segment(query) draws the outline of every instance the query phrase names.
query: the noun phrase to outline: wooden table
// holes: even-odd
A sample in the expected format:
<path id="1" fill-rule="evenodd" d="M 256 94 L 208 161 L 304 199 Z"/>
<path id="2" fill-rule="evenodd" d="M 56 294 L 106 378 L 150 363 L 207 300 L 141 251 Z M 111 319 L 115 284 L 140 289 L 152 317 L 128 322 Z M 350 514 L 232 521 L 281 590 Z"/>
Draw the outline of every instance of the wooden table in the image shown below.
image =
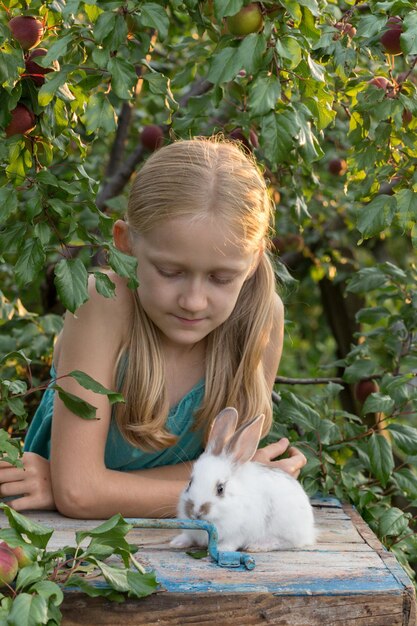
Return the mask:
<path id="1" fill-rule="evenodd" d="M 416 626 L 416 602 L 414 586 L 392 554 L 388 553 L 354 509 L 331 498 L 314 502 L 319 536 L 317 545 L 307 549 L 254 554 L 257 567 L 253 570 L 221 568 L 208 557 L 197 561 L 184 552 L 169 547 L 169 541 L 176 530 L 134 529 L 127 536 L 128 541 L 142 546 L 136 557 L 143 564 L 157 572 L 162 591 L 141 600 L 128 600 L 120 605 L 101 598 L 90 598 L 77 591 L 66 591 L 62 609 L 64 626 L 86 625 L 97 626 L 182 626 L 192 624 L 196 626 L 246 625 L 315 626 Z M 98 526 L 99 521 L 71 520 L 56 513 L 32 512 L 26 516 L 56 529 L 48 545 L 48 550 L 74 544 L 74 531 Z"/>

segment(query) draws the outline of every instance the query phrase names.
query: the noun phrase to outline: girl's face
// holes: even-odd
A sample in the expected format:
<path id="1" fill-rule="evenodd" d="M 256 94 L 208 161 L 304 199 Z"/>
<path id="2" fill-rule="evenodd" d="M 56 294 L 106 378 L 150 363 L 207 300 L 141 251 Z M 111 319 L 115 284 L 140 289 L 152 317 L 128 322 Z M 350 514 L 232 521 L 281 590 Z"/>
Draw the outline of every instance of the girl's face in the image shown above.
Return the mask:
<path id="1" fill-rule="evenodd" d="M 185 217 L 178 217 L 167 221 L 143 235 L 134 235 L 132 251 L 138 259 L 139 298 L 145 311 L 169 344 L 180 346 L 191 346 L 200 341 L 229 317 L 232 312 L 244 282 L 256 269 L 259 253 L 245 251 L 226 224 L 204 217 L 196 221 Z"/>

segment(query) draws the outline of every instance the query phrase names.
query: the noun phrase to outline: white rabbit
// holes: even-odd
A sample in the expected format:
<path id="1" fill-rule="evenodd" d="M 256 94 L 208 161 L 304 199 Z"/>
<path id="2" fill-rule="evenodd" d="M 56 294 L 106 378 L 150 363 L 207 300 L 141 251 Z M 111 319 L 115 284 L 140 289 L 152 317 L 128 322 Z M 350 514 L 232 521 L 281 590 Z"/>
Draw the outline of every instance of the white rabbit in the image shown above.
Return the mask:
<path id="1" fill-rule="evenodd" d="M 259 416 L 244 424 L 235 433 L 238 417 L 236 409 L 229 407 L 220 412 L 213 422 L 206 449 L 194 464 L 189 484 L 180 496 L 177 513 L 179 518 L 203 519 L 215 525 L 219 534 L 218 548 L 222 551 L 249 550 L 254 551 L 266 551 L 301 547 L 313 544 L 316 536 L 313 512 L 309 499 L 299 482 L 284 471 L 251 461 L 256 451 L 261 434 L 264 415 Z M 186 548 L 194 545 L 207 546 L 208 532 L 197 530 L 184 530 L 170 542 L 173 547 Z"/>

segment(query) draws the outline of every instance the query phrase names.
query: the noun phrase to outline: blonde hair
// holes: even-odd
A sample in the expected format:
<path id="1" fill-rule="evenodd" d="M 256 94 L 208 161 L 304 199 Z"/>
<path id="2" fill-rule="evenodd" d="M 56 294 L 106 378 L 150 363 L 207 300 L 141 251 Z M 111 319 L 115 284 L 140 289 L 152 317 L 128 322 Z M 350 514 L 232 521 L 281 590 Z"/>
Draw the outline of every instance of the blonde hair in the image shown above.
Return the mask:
<path id="1" fill-rule="evenodd" d="M 265 413 L 264 432 L 269 430 L 272 419 L 271 395 L 263 373 L 262 356 L 270 335 L 273 319 L 275 284 L 273 268 L 266 249 L 273 216 L 272 205 L 263 176 L 250 155 L 246 154 L 234 143 L 212 138 L 197 138 L 188 140 L 177 141 L 156 151 L 137 174 L 132 186 L 128 206 L 127 220 L 133 232 L 144 234 L 170 218 L 187 215 L 191 220 L 209 214 L 227 221 L 232 233 L 239 234 L 239 242 L 247 252 L 265 248 L 255 273 L 245 281 L 232 314 L 223 324 L 211 332 L 207 339 L 205 382 L 205 394 L 201 407 L 196 411 L 194 429 L 205 428 L 207 433 L 212 420 L 218 412 L 226 406 L 236 406 L 241 423 L 260 413 Z M 164 361 L 161 353 L 159 330 L 147 316 L 135 290 L 131 338 L 128 346 L 129 362 L 123 388 L 126 404 L 117 406 L 116 417 L 120 430 L 128 442 L 145 450 L 162 449 L 174 444 L 177 438 L 165 428 L 169 407 L 165 385 Z"/>

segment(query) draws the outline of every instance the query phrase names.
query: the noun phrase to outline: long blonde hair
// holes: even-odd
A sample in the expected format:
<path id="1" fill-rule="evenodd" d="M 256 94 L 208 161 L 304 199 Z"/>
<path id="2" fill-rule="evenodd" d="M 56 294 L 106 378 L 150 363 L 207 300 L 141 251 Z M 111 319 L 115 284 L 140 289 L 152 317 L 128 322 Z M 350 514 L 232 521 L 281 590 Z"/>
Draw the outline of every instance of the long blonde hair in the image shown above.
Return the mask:
<path id="1" fill-rule="evenodd" d="M 274 272 L 267 251 L 269 233 L 273 220 L 272 205 L 264 179 L 253 159 L 234 143 L 214 138 L 196 138 L 177 141 L 156 151 L 137 174 L 132 186 L 128 206 L 127 221 L 133 232 L 144 234 L 167 220 L 179 216 L 187 216 L 192 219 L 209 214 L 226 221 L 234 233 L 242 233 L 240 243 L 245 251 L 265 249 L 255 273 L 245 281 L 232 314 L 224 323 L 210 333 L 207 339 L 204 399 L 195 416 L 194 429 L 208 429 L 214 416 L 226 406 L 236 406 L 241 423 L 260 413 L 265 413 L 264 432 L 269 430 L 272 419 L 272 412 L 270 392 L 263 373 L 262 356 L 272 329 L 275 287 Z M 128 442 L 145 450 L 159 450 L 174 444 L 177 438 L 165 428 L 169 407 L 165 385 L 165 374 L 159 331 L 146 314 L 135 290 L 133 294 L 134 306 L 130 343 L 127 347 L 129 355 L 129 365 L 122 390 L 126 403 L 117 407 L 116 414 L 117 424 Z"/>

